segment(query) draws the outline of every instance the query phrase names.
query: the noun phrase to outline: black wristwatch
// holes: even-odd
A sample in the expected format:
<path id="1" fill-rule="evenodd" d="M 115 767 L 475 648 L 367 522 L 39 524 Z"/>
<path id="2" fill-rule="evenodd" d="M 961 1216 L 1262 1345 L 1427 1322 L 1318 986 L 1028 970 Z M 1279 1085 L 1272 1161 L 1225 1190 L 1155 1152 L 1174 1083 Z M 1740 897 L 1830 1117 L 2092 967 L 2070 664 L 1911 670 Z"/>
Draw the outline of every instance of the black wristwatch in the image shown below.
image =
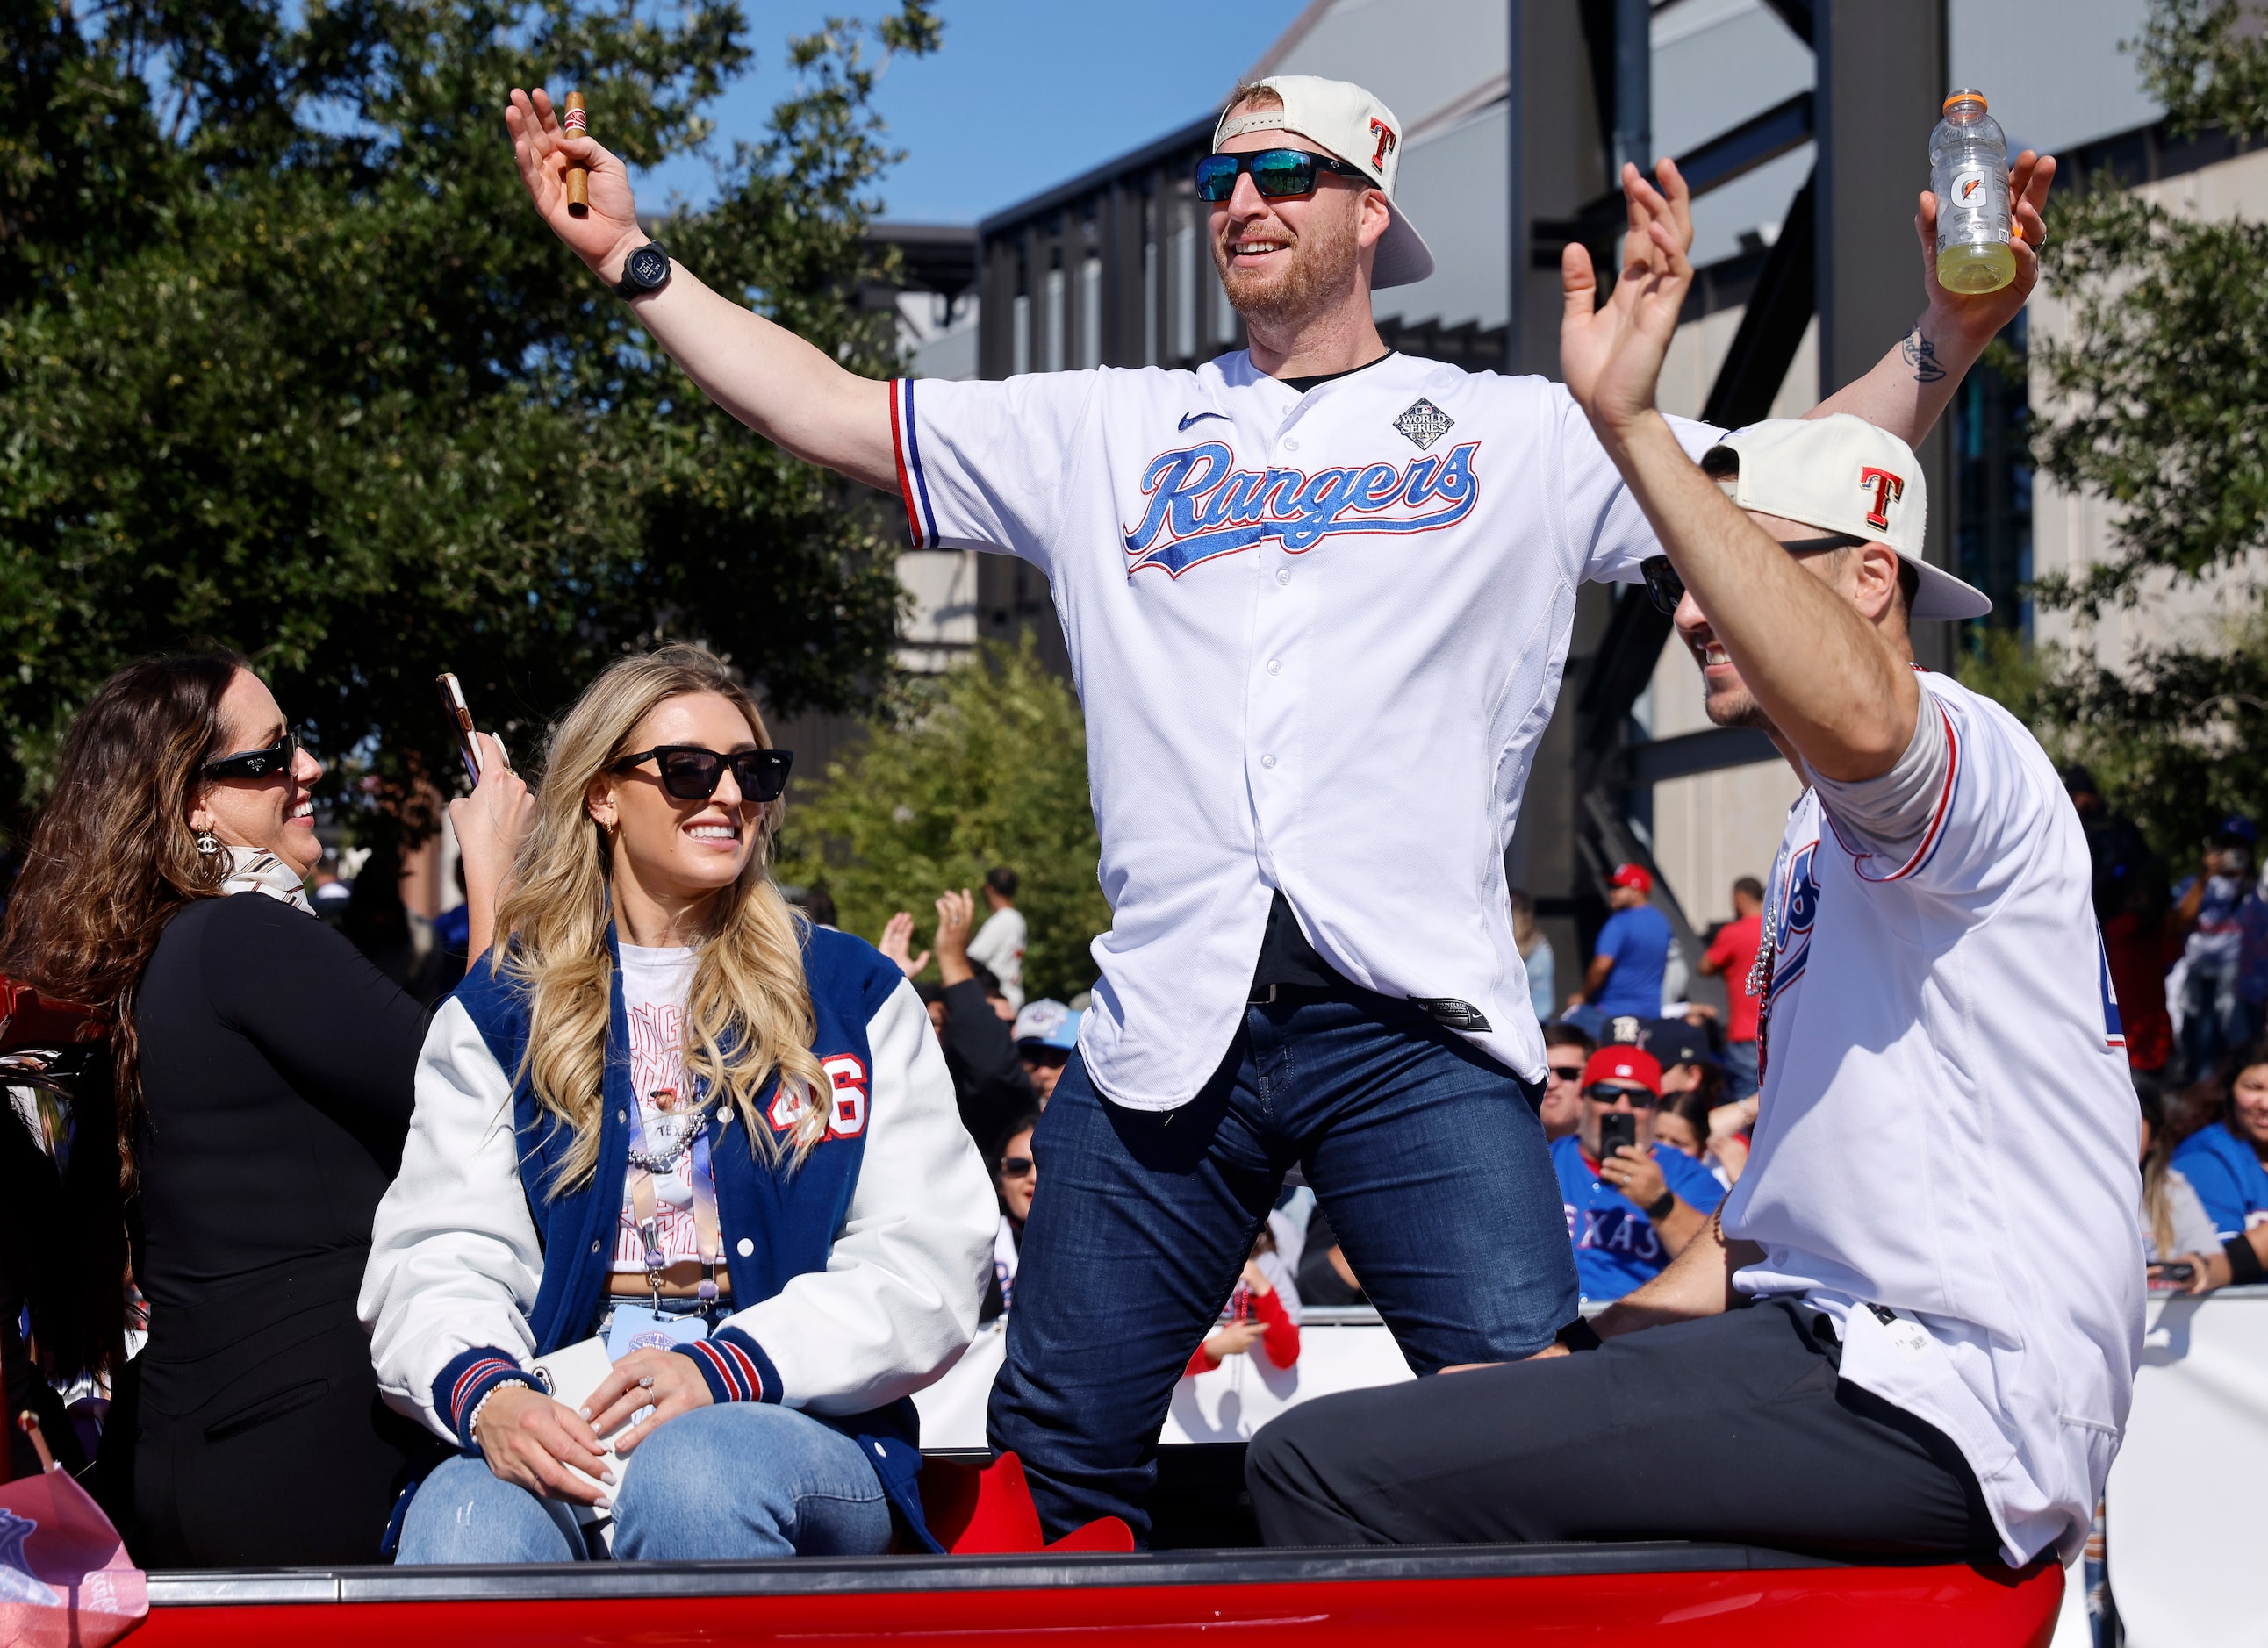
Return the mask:
<path id="1" fill-rule="evenodd" d="M 658 290 L 668 282 L 672 268 L 671 258 L 660 242 L 651 240 L 631 253 L 626 261 L 622 279 L 613 287 L 616 296 L 626 301 Z"/>
<path id="2" fill-rule="evenodd" d="M 1658 1223 L 1670 1213 L 1675 1208 L 1676 1198 L 1674 1191 L 1667 1189 L 1660 1198 L 1642 1210 L 1650 1222 Z"/>

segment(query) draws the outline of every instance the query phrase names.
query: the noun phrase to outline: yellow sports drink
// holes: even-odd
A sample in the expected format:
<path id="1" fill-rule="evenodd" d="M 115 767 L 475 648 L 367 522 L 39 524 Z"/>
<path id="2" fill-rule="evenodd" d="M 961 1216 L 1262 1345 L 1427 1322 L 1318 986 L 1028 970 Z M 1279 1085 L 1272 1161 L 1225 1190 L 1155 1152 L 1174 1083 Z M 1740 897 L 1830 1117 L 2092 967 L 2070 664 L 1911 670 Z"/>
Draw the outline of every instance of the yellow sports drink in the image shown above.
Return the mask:
<path id="1" fill-rule="evenodd" d="M 1968 294 L 1988 293 L 2008 285 L 2017 269 L 2010 242 L 2011 218 L 2007 143 L 2002 129 L 1987 112 L 1987 101 L 1981 91 L 1962 90 L 1945 99 L 1942 119 L 1933 132 L 1930 145 L 1933 189 L 1937 198 L 1937 277 L 1946 291 Z"/>

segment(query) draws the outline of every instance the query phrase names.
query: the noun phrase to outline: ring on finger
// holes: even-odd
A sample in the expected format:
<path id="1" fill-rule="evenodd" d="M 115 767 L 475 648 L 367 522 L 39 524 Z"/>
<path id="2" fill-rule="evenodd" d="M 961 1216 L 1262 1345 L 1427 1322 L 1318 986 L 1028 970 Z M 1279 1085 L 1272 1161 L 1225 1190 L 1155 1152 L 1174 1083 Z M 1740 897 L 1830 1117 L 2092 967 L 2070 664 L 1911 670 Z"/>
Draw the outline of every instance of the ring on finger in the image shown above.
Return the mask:
<path id="1" fill-rule="evenodd" d="M 653 1376 L 644 1376 L 638 1380 L 638 1385 L 641 1389 L 651 1390 L 654 1383 Z"/>

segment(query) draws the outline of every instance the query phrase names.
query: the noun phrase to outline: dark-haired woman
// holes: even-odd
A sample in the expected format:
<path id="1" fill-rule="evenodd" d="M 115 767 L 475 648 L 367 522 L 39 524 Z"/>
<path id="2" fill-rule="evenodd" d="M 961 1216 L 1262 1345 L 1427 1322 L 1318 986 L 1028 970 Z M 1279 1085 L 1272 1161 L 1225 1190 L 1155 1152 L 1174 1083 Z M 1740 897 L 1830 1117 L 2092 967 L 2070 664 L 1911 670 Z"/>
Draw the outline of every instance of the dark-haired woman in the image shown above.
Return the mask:
<path id="1" fill-rule="evenodd" d="M 320 773 L 268 688 L 239 657 L 215 652 L 137 663 L 107 681 L 70 728 L 56 786 L 32 835 L 0 950 L 8 973 L 100 1010 L 112 1022 L 114 1103 L 136 1281 L 151 1305 L 150 1333 L 105 1438 L 105 1465 L 138 1560 L 154 1567 L 374 1562 L 417 1438 L 381 1407 L 354 1306 L 377 1205 L 400 1159 L 426 1015 L 308 909 L 301 879 L 318 860 L 311 790 Z M 496 879 L 488 844 L 515 830 L 525 789 L 497 770 L 457 815 L 483 925 Z"/>

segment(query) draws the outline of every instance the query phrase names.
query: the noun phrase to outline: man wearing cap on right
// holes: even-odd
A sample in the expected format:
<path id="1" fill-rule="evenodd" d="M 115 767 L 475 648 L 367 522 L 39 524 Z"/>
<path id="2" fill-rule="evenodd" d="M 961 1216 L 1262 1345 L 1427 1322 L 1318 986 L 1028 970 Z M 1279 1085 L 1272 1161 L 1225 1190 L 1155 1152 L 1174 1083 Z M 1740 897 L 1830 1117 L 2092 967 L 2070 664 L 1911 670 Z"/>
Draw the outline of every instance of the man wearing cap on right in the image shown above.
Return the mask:
<path id="1" fill-rule="evenodd" d="M 1249 1452 L 1247 1479 L 1270 1542 L 1300 1544 L 1701 1538 L 1863 1554 L 2075 1557 L 2121 1437 L 2140 1346 L 2143 1299 L 2136 1107 L 2093 909 L 2088 845 L 2051 761 L 2001 706 L 1914 665 L 1909 620 L 1977 617 L 1987 599 L 1924 560 L 1923 472 L 1904 443 L 1854 419 L 1764 423 L 1732 434 L 1694 463 L 1653 405 L 1656 379 L 1692 274 L 1657 196 L 1646 196 L 1638 298 L 1625 310 L 1595 310 L 1588 258 L 1567 252 L 1562 359 L 1569 385 L 1657 531 L 1666 554 L 1647 576 L 1700 667 L 1711 719 L 1766 731 L 1808 787 L 1792 810 L 1768 888 L 1760 983 L 1764 1088 L 1747 1170 L 1718 1213 L 1660 1275 L 1560 1341 L 1568 1353 L 1314 1401 L 1264 1428 Z"/>

